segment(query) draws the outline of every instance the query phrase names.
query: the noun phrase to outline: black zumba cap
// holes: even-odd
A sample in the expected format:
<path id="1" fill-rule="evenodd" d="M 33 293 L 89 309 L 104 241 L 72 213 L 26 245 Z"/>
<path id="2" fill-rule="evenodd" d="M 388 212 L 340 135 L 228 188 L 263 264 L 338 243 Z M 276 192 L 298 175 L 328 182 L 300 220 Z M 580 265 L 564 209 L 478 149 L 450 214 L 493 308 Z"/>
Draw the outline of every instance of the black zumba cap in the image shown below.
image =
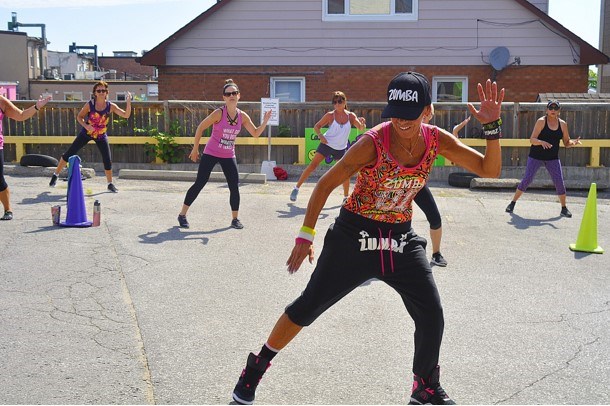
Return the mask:
<path id="1" fill-rule="evenodd" d="M 429 82 L 425 76 L 416 72 L 403 72 L 394 77 L 388 86 L 387 95 L 387 105 L 384 109 L 381 116 L 383 118 L 399 118 L 409 120 L 415 120 L 420 116 L 424 108 L 431 104 L 431 90 Z"/>

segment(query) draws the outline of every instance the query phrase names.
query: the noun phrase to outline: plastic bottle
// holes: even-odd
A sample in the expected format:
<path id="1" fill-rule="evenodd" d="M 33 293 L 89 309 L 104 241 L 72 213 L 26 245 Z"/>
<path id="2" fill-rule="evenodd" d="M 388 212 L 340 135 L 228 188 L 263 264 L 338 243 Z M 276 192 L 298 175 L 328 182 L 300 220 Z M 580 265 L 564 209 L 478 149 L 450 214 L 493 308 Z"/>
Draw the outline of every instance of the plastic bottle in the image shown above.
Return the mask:
<path id="1" fill-rule="evenodd" d="M 91 224 L 95 227 L 100 226 L 101 216 L 101 205 L 99 201 L 95 199 L 94 203 L 93 212 L 93 224 Z"/>

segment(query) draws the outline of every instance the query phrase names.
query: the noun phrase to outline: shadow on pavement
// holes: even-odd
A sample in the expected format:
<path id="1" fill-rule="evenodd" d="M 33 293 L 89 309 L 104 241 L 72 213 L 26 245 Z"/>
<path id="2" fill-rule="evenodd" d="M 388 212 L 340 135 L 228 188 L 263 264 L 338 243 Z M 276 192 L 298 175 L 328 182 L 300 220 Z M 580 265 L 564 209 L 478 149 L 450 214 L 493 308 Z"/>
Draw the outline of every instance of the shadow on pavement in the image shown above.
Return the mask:
<path id="1" fill-rule="evenodd" d="M 208 231 L 187 231 L 177 226 L 175 226 L 163 232 L 149 232 L 139 235 L 140 242 L 146 244 L 160 244 L 168 241 L 189 240 L 201 240 L 202 244 L 206 245 L 209 241 L 209 238 L 205 237 L 205 235 L 214 234 L 233 229 L 229 226 Z"/>
<path id="2" fill-rule="evenodd" d="M 558 216 L 544 220 L 545 219 L 526 219 L 514 213 L 510 213 L 511 219 L 508 224 L 513 225 L 517 229 L 527 229 L 531 227 L 549 226 L 557 230 L 557 228 L 554 224 L 550 223 L 561 219 L 561 216 Z"/>
<path id="3" fill-rule="evenodd" d="M 302 215 L 304 216 L 306 212 L 306 207 L 299 207 L 292 203 L 287 203 L 288 209 L 287 211 L 279 210 L 277 211 L 278 215 L 278 218 L 293 218 Z M 341 205 L 330 207 L 324 207 L 322 211 L 327 211 L 339 209 Z M 320 213 L 319 219 L 323 219 L 328 218 L 329 214 Z"/>
<path id="4" fill-rule="evenodd" d="M 35 197 L 31 198 L 25 198 L 19 203 L 25 205 L 43 203 L 53 203 L 66 202 L 66 194 L 57 195 L 59 194 L 51 194 L 51 192 L 47 191 L 39 194 Z"/>
<path id="5" fill-rule="evenodd" d="M 28 234 L 44 232 L 56 230 L 60 228 L 58 225 L 48 225 L 50 226 L 41 227 L 35 230 L 29 231 L 24 231 L 24 234 Z"/>

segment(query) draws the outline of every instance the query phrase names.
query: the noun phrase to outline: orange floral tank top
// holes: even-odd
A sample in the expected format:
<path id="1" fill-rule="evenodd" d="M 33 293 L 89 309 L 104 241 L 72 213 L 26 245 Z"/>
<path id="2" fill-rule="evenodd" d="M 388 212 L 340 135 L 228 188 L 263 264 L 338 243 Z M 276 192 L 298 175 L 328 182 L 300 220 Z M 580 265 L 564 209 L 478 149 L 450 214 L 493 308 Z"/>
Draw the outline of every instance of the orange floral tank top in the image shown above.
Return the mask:
<path id="1" fill-rule="evenodd" d="M 390 130 L 391 122 L 386 122 L 368 131 L 364 135 L 373 138 L 377 152 L 377 160 L 374 166 L 362 168 L 358 173 L 354 190 L 344 205 L 347 210 L 372 220 L 389 223 L 404 223 L 412 220 L 412 202 L 415 196 L 425 185 L 437 154 L 438 146 L 438 127 L 422 124 L 421 130 L 426 146 L 426 150 L 420 162 L 415 167 L 405 167 L 396 162 L 389 151 L 390 143 Z"/>

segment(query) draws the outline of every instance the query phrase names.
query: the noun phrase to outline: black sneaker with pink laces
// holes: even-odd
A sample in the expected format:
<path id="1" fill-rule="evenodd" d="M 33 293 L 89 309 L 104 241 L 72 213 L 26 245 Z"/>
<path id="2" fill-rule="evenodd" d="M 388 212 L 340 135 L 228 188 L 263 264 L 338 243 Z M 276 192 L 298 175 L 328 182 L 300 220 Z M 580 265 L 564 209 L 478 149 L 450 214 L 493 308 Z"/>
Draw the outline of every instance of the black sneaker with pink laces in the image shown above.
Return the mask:
<path id="1" fill-rule="evenodd" d="M 254 353 L 250 353 L 248 357 L 246 366 L 243 370 L 233 392 L 232 396 L 233 400 L 239 404 L 246 405 L 252 405 L 254 402 L 256 389 L 265 372 L 272 364 L 266 359 L 256 355 Z"/>
<path id="2" fill-rule="evenodd" d="M 440 385 L 439 380 L 440 372 L 440 368 L 438 365 L 426 380 L 416 375 L 414 377 L 412 392 L 409 404 L 414 405 L 432 404 L 435 405 L 455 405 L 455 402 L 451 399 Z"/>

